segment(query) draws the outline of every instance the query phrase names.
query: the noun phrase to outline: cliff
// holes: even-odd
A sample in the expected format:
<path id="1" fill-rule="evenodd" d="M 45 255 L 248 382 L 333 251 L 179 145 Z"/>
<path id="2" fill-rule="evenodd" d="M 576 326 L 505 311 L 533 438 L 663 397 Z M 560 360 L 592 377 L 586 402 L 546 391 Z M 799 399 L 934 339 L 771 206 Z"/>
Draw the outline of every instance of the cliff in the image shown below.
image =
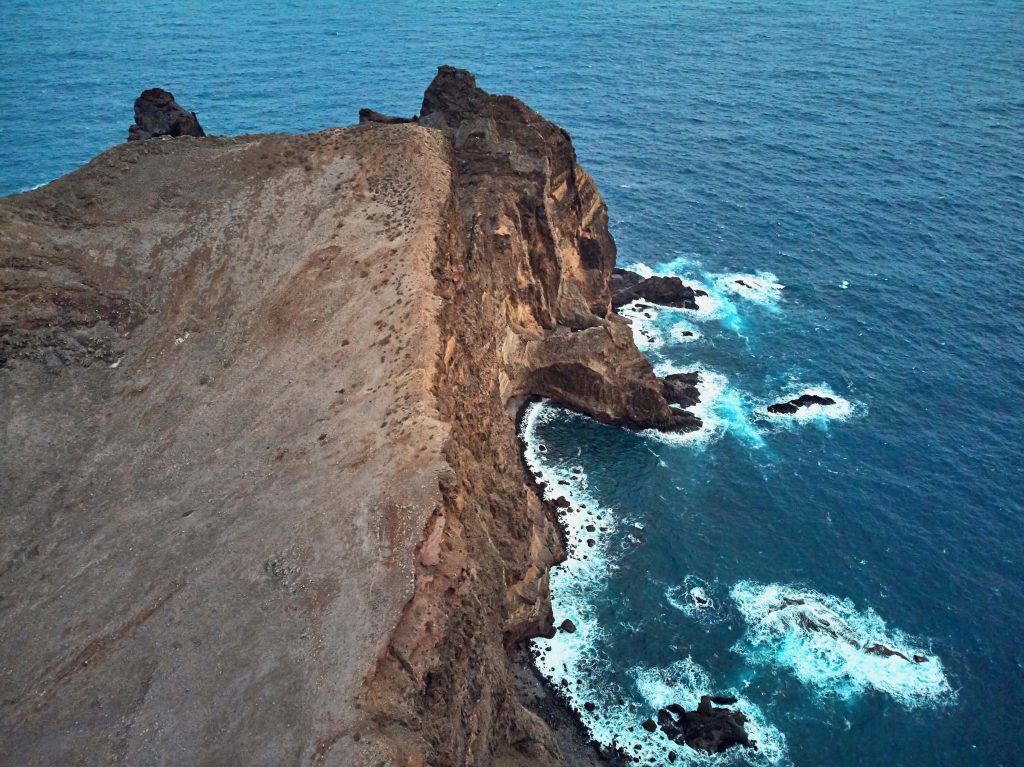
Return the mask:
<path id="1" fill-rule="evenodd" d="M 568 135 L 513 98 L 487 95 L 466 72 L 443 66 L 425 94 L 419 122 L 362 125 L 304 136 L 176 137 L 122 144 L 48 187 L 0 201 L 0 498 L 0 751 L 14 764 L 558 764 L 562 759 L 545 723 L 519 704 L 514 691 L 507 652 L 522 639 L 552 630 L 547 571 L 563 554 L 553 515 L 528 487 L 518 452 L 514 414 L 528 396 L 546 396 L 605 421 L 634 426 L 685 427 L 612 307 L 608 286 L 615 255 L 603 201 L 577 161 Z"/>

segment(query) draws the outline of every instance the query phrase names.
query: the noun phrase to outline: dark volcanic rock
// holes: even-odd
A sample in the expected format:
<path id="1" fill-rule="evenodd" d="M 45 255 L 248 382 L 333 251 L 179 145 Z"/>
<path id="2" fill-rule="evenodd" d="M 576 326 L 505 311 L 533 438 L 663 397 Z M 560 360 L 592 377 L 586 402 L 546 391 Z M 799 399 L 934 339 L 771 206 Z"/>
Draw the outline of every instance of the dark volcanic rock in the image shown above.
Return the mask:
<path id="1" fill-rule="evenodd" d="M 418 122 L 418 116 L 407 117 L 391 116 L 380 113 L 368 108 L 363 108 L 359 110 L 359 123 L 370 123 L 397 124 L 414 122 Z"/>
<path id="2" fill-rule="evenodd" d="M 176 102 L 170 92 L 157 88 L 144 90 L 134 103 L 135 124 L 129 127 L 128 141 L 142 140 L 162 136 L 188 136 L 201 137 L 206 135 L 199 123 L 195 113 L 187 111 Z"/>
<path id="3" fill-rule="evenodd" d="M 658 711 L 658 725 L 671 740 L 679 744 L 684 744 L 692 748 L 710 753 L 719 753 L 737 745 L 756 749 L 756 744 L 751 742 L 744 728 L 747 718 L 740 712 L 711 705 L 713 700 L 736 702 L 734 698 L 716 696 L 715 698 L 705 695 L 701 699 L 696 711 L 686 711 L 681 705 L 673 704 Z"/>
<path id="4" fill-rule="evenodd" d="M 658 305 L 690 309 L 697 309 L 696 297 L 707 295 L 705 291 L 695 289 L 685 284 L 677 277 L 653 276 L 645 279 L 634 273 L 623 270 L 615 270 L 612 280 L 609 284 L 612 292 L 612 308 L 618 308 L 635 300 L 642 299 Z M 621 289 L 616 290 L 616 285 L 622 285 Z"/>
<path id="5" fill-rule="evenodd" d="M 804 394 L 794 399 L 786 402 L 772 404 L 767 408 L 768 412 L 778 414 L 792 414 L 797 412 L 800 408 L 815 405 L 830 405 L 835 404 L 835 400 L 831 398 L 812 394 Z"/>
<path id="6" fill-rule="evenodd" d="M 617 268 L 613 268 L 611 276 L 609 280 L 609 288 L 612 295 L 636 286 L 644 280 L 642 276 L 634 272 L 625 269 Z"/>
<path id="7" fill-rule="evenodd" d="M 576 630 L 576 626 L 570 619 L 566 619 L 559 625 L 559 629 L 566 633 L 573 634 Z"/>
<path id="8" fill-rule="evenodd" d="M 869 654 L 877 655 L 881 657 L 889 657 L 896 656 L 908 662 L 912 660 L 903 653 L 899 651 L 879 643 L 874 643 L 865 647 L 864 651 Z"/>
<path id="9" fill-rule="evenodd" d="M 700 395 L 697 385 L 699 381 L 699 372 L 694 371 L 686 373 L 671 374 L 661 379 L 664 386 L 664 396 L 669 403 L 678 405 L 684 408 L 692 407 L 700 401 Z"/>

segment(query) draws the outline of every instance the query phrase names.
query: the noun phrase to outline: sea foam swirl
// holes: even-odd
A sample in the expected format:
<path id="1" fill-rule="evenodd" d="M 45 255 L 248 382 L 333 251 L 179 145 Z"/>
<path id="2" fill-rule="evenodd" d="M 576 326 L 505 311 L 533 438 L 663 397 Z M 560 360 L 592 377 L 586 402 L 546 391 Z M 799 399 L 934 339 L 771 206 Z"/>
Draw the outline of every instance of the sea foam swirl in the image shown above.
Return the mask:
<path id="1" fill-rule="evenodd" d="M 873 689 L 887 694 L 908 708 L 952 701 L 955 697 L 940 660 L 918 641 L 896 629 L 892 629 L 870 608 L 858 611 L 852 602 L 804 588 L 743 580 L 731 589 L 731 596 L 747 625 L 747 630 L 733 649 L 756 665 L 785 668 L 824 697 L 853 698 Z"/>

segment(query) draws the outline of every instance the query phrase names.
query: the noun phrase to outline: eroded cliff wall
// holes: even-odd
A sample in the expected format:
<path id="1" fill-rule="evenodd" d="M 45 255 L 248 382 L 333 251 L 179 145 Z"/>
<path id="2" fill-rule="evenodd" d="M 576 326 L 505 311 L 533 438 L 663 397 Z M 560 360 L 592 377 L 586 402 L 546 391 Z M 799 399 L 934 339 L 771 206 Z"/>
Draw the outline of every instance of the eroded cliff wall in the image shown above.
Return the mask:
<path id="1" fill-rule="evenodd" d="M 466 72 L 443 67 L 425 95 L 419 124 L 374 124 L 297 137 L 168 138 L 119 146 L 45 189 L 0 201 L 0 413 L 4 426 L 0 456 L 0 751 L 20 763 L 552 765 L 561 760 L 546 725 L 517 702 L 506 651 L 524 638 L 552 630 L 547 571 L 563 554 L 553 516 L 527 486 L 517 447 L 514 413 L 528 395 L 548 396 L 604 421 L 671 428 L 680 424 L 624 322 L 610 312 L 608 282 L 615 255 L 603 202 L 576 160 L 569 136 L 515 99 L 485 94 Z"/>

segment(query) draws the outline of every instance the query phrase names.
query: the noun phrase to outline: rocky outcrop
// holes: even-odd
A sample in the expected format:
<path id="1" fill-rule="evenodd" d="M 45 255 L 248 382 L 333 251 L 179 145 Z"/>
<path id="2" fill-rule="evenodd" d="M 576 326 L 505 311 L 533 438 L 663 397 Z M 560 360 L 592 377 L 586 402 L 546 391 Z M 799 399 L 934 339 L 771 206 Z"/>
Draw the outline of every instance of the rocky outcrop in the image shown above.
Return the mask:
<path id="1" fill-rule="evenodd" d="M 128 141 L 144 140 L 162 136 L 184 136 L 203 137 L 205 133 L 200 125 L 195 113 L 187 111 L 177 103 L 171 93 L 159 88 L 144 90 L 134 103 L 135 124 L 129 127 Z"/>
<path id="2" fill-rule="evenodd" d="M 642 300 L 659 305 L 694 310 L 698 308 L 697 297 L 706 296 L 706 292 L 687 285 L 678 277 L 653 276 L 648 278 L 627 270 L 615 269 L 612 278 L 612 306 L 616 309 L 637 300 Z"/>
<path id="3" fill-rule="evenodd" d="M 391 116 L 380 113 L 368 108 L 363 108 L 359 110 L 359 123 L 400 124 L 418 121 L 418 116 L 408 117 Z"/>
<path id="4" fill-rule="evenodd" d="M 688 428 L 612 307 L 608 284 L 615 256 L 605 207 L 565 133 L 515 99 L 484 93 L 467 73 L 444 67 L 425 94 L 420 124 L 365 124 L 306 136 L 260 136 L 124 143 L 43 189 L 0 201 L 0 409 L 0 490 L 9 513 L 0 516 L 0 751 L 18 764 L 127 763 L 555 765 L 562 756 L 546 724 L 519 704 L 507 652 L 526 637 L 554 632 L 547 569 L 565 555 L 553 513 L 527 485 L 517 443 L 515 413 L 530 396 L 547 396 L 604 421 L 638 427 Z M 138 134 L 172 130 L 145 98 Z"/>
<path id="5" fill-rule="evenodd" d="M 720 753 L 735 746 L 756 747 L 745 730 L 746 716 L 738 711 L 712 704 L 728 705 L 736 702 L 736 698 L 702 695 L 696 711 L 689 711 L 676 703 L 659 710 L 657 725 L 668 738 L 678 744 L 709 753 Z"/>
<path id="6" fill-rule="evenodd" d="M 443 307 L 439 317 L 444 341 L 436 386 L 443 419 L 453 424 L 445 458 L 454 470 L 437 517 L 444 530 L 437 564 L 417 564 L 416 592 L 367 686 L 367 702 L 388 721 L 403 723 L 403 733 L 421 738 L 406 744 L 408 757 L 446 764 L 558 763 L 558 751 L 545 726 L 517 702 L 508 665 L 508 650 L 525 638 L 554 632 L 547 572 L 564 554 L 552 512 L 524 484 L 513 415 L 529 396 L 545 396 L 603 421 L 643 427 L 688 428 L 691 421 L 669 406 L 647 360 L 636 350 L 628 324 L 612 312 L 608 283 L 616 253 L 604 205 L 590 177 L 578 166 L 568 134 L 513 98 L 484 93 L 469 72 L 443 66 L 425 93 L 419 124 L 440 129 L 450 142 L 454 165 L 450 233 L 435 271 Z"/>
<path id="7" fill-rule="evenodd" d="M 669 402 L 683 408 L 690 408 L 700 402 L 700 393 L 698 387 L 700 380 L 700 374 L 696 371 L 667 375 L 662 379 L 664 395 Z"/>
<path id="8" fill-rule="evenodd" d="M 814 405 L 825 406 L 837 404 L 835 399 L 825 396 L 806 393 L 786 402 L 772 404 L 768 406 L 767 411 L 774 414 L 793 414 L 804 408 Z"/>

